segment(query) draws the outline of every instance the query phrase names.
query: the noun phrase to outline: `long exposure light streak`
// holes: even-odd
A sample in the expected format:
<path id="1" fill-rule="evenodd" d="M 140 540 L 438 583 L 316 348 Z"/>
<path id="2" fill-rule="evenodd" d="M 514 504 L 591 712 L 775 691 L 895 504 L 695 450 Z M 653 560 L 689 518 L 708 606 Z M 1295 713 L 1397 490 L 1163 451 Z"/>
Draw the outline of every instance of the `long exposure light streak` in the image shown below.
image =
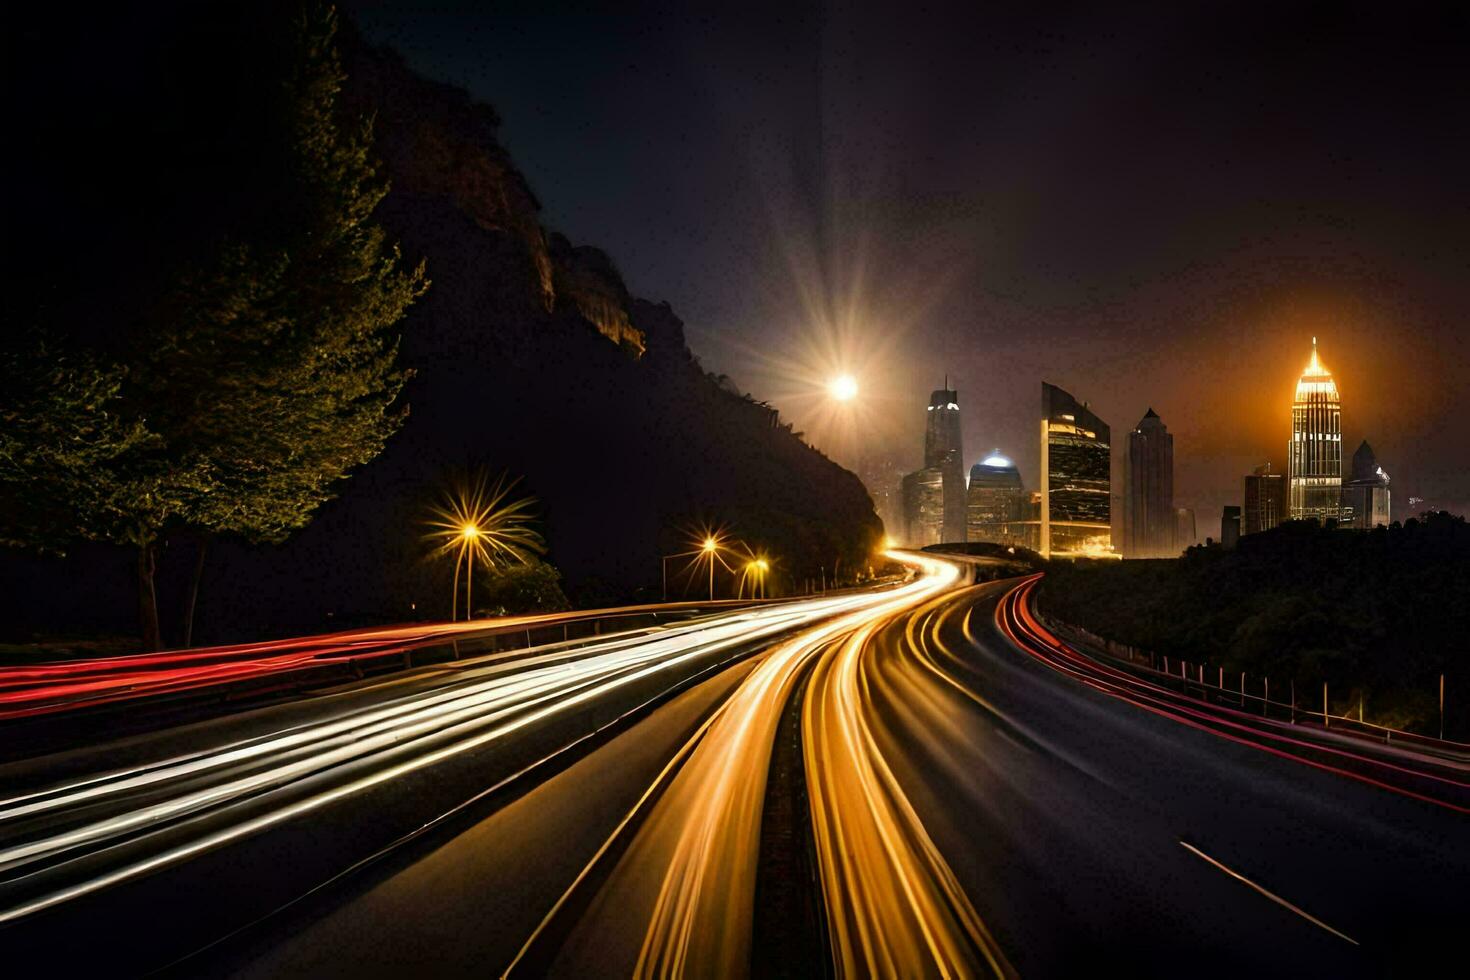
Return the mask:
<path id="1" fill-rule="evenodd" d="M 871 619 L 814 666 L 803 709 L 802 732 L 815 838 L 835 962 L 842 976 L 968 976 L 987 971 L 1006 978 L 1015 972 L 929 834 L 882 751 L 871 724 L 873 636 L 888 623 Z M 911 621 L 925 614 L 923 609 L 908 614 Z"/>
<path id="2" fill-rule="evenodd" d="M 594 907 L 646 909 L 647 928 L 626 951 L 627 962 L 610 967 L 642 977 L 699 974 L 740 975 L 748 968 L 761 816 L 772 745 L 782 713 L 807 663 L 833 642 L 875 618 L 891 615 L 951 587 L 959 572 L 952 564 L 922 556 L 902 556 L 924 573 L 916 580 L 890 592 L 861 594 L 846 614 L 810 628 L 770 650 L 717 711 L 677 752 L 678 766 L 666 768 L 655 783 L 669 782 L 660 795 L 651 787 L 619 825 L 526 943 L 506 972 L 515 969 L 642 808 L 657 800 L 594 899 Z M 604 936 L 596 945 L 597 966 L 609 970 L 612 944 Z M 570 951 L 570 969 L 591 968 Z"/>
<path id="3" fill-rule="evenodd" d="M 1288 733 L 1282 724 L 1224 706 L 1210 705 L 1083 655 L 1053 635 L 1036 618 L 1029 606 L 1039 575 L 1016 586 L 996 605 L 995 624 L 1022 652 L 1104 694 L 1197 730 L 1322 771 L 1463 813 L 1470 813 L 1470 806 L 1463 802 L 1470 791 L 1470 783 L 1451 773 L 1464 770 L 1463 765 L 1403 751 L 1395 752 L 1393 760 L 1309 739 L 1297 729 Z"/>
<path id="4" fill-rule="evenodd" d="M 370 628 L 323 635 L 226 646 L 20 666 L 0 666 L 0 722 L 153 696 L 205 690 L 279 674 L 320 670 L 335 665 L 387 659 L 432 646 L 551 625 L 571 624 L 617 616 L 625 617 L 691 606 L 686 603 L 677 607 L 646 605 L 586 611 L 574 614 L 556 613 L 502 617 L 470 623 L 441 622 Z"/>
<path id="5" fill-rule="evenodd" d="M 253 834 L 379 784 L 434 765 L 640 681 L 668 673 L 673 684 L 682 666 L 871 603 L 880 592 L 739 611 L 654 634 L 480 667 L 464 666 L 442 685 L 264 736 L 135 767 L 90 775 L 0 802 L 0 923 L 16 919 Z"/>

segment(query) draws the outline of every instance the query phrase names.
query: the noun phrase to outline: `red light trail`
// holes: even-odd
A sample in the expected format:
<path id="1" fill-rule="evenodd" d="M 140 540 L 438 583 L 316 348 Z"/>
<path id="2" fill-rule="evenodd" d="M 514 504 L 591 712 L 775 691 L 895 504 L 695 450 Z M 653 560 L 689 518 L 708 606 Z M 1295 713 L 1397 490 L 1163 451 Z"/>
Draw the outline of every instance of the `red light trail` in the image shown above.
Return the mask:
<path id="1" fill-rule="evenodd" d="M 1282 725 L 1232 708 L 1204 703 L 1102 663 L 1073 649 L 1040 624 L 1028 605 L 1041 576 L 1031 577 L 1006 594 L 996 608 L 995 625 L 1024 653 L 1102 693 L 1127 702 L 1155 714 L 1233 742 L 1327 772 L 1462 813 L 1470 813 L 1470 805 L 1430 794 L 1436 786 L 1449 787 L 1451 797 L 1463 797 L 1470 792 L 1470 782 L 1444 773 L 1465 767 L 1423 756 L 1398 753 L 1395 762 L 1290 735 L 1278 730 Z M 1308 757 L 1308 753 L 1330 756 L 1340 764 L 1332 764 Z M 1373 774 L 1343 768 L 1350 763 Z"/>

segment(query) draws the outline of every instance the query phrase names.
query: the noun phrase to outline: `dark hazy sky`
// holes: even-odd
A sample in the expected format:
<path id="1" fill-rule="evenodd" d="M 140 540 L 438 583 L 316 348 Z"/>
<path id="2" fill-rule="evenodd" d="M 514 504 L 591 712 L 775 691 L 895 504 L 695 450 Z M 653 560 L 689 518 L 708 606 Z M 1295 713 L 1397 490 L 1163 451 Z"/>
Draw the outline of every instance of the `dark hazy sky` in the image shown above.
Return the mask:
<path id="1" fill-rule="evenodd" d="M 1284 468 L 1291 393 L 1315 334 L 1344 394 L 1345 456 L 1366 436 L 1392 478 L 1396 517 L 1411 495 L 1470 511 L 1470 25 L 1463 7 L 1189 4 L 1024 13 L 1024 5 L 813 5 L 609 8 L 550 4 L 433 4 L 347 3 L 369 38 L 395 46 L 418 71 L 465 87 L 502 113 L 504 140 L 544 204 L 546 224 L 611 253 L 636 294 L 672 302 L 705 364 L 773 402 L 813 440 L 851 466 L 862 451 L 918 466 L 926 393 L 948 374 L 961 393 L 968 463 L 999 447 L 1017 458 L 1029 488 L 1037 481 L 1040 380 L 1068 387 L 1113 426 L 1116 462 L 1125 434 L 1152 405 L 1175 434 L 1177 503 L 1198 508 L 1201 535 L 1217 533 L 1220 505 L 1241 502 L 1240 476 L 1265 459 Z M 814 389 L 840 366 L 858 373 L 864 394 L 852 417 L 835 418 Z"/>

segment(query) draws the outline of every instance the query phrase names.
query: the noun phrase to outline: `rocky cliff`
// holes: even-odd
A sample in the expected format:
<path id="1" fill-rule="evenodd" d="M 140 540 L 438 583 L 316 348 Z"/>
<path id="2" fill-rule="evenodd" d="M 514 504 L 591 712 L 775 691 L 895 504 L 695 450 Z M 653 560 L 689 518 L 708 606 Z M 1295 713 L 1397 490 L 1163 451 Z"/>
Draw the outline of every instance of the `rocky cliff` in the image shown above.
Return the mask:
<path id="1" fill-rule="evenodd" d="M 661 555 L 685 549 L 684 531 L 699 523 L 719 524 L 778 558 L 777 589 L 841 562 L 845 569 L 864 563 L 882 530 L 859 480 L 799 440 L 771 409 L 716 383 L 686 346 L 682 324 L 668 305 L 632 297 L 609 255 L 543 228 L 536 195 L 498 139 L 498 115 L 460 90 L 415 75 L 395 53 L 363 43 L 347 26 L 339 40 L 347 75 L 345 109 L 375 118 L 376 149 L 392 189 L 376 215 L 410 259 L 424 258 L 433 286 L 403 324 L 402 356 L 416 371 L 405 394 L 411 415 L 381 457 L 349 481 L 309 527 L 283 546 L 257 549 L 225 542 L 211 551 L 198 617 L 203 640 L 225 639 L 353 621 L 411 618 L 448 613 L 441 571 L 424 563 L 424 514 L 455 471 L 477 466 L 522 477 L 524 490 L 538 497 L 554 563 L 565 572 L 569 595 L 584 603 L 657 595 Z M 130 608 L 123 571 L 96 590 L 97 606 L 124 620 Z M 37 618 L 54 619 L 67 593 L 35 585 Z M 55 583 L 74 571 L 30 567 L 23 578 Z M 174 589 L 168 568 L 188 566 L 187 547 L 165 559 L 164 595 Z M 89 567 L 123 561 L 91 550 Z"/>

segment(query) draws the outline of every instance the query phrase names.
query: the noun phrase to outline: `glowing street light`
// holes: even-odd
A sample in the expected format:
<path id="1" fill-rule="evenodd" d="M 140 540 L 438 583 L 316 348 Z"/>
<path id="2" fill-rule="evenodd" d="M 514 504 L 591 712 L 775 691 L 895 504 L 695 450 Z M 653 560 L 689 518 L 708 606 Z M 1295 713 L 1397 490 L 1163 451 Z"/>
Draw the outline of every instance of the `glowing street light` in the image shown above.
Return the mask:
<path id="1" fill-rule="evenodd" d="M 475 524 L 469 522 L 462 530 L 461 535 L 465 543 L 461 549 L 464 554 L 468 555 L 473 544 L 480 534 Z M 472 587 L 473 559 L 468 564 L 466 578 L 466 599 L 467 621 L 472 619 Z M 456 573 L 459 568 L 456 564 Z"/>
<path id="2" fill-rule="evenodd" d="M 692 556 L 691 566 L 696 567 L 699 562 L 708 562 L 709 600 L 713 602 L 715 562 L 725 564 L 718 554 L 724 546 L 724 536 L 719 530 L 711 531 L 705 530 L 702 538 L 696 537 L 689 543 L 696 546 L 689 551 L 663 556 L 661 562 L 663 589 L 663 601 L 668 602 L 667 577 L 667 562 L 672 559 Z"/>
<path id="3" fill-rule="evenodd" d="M 740 588 L 740 593 L 743 597 L 744 584 L 748 579 L 752 585 L 752 598 L 756 598 L 757 588 L 761 598 L 766 598 L 766 574 L 770 568 L 770 562 L 763 557 L 753 556 L 746 562 L 741 579 Z"/>
<path id="4" fill-rule="evenodd" d="M 713 535 L 709 535 L 705 539 L 702 550 L 708 565 L 709 589 L 709 601 L 713 602 L 714 581 L 714 569 L 719 543 Z"/>
<path id="5" fill-rule="evenodd" d="M 854 376 L 843 374 L 832 379 L 828 384 L 829 395 L 836 400 L 844 402 L 853 400 L 858 395 L 858 384 Z"/>
<path id="6" fill-rule="evenodd" d="M 457 621 L 458 580 L 461 562 L 467 567 L 466 591 L 467 619 L 472 618 L 472 573 L 476 561 L 492 566 L 500 559 L 528 563 L 532 557 L 546 552 L 544 541 L 532 525 L 532 511 L 536 502 L 532 497 L 509 498 L 516 483 L 501 476 L 492 485 L 484 474 L 480 473 L 445 495 L 443 503 L 433 511 L 429 524 L 428 538 L 439 543 L 434 555 L 455 553 L 455 566 L 452 590 L 451 621 Z"/>

